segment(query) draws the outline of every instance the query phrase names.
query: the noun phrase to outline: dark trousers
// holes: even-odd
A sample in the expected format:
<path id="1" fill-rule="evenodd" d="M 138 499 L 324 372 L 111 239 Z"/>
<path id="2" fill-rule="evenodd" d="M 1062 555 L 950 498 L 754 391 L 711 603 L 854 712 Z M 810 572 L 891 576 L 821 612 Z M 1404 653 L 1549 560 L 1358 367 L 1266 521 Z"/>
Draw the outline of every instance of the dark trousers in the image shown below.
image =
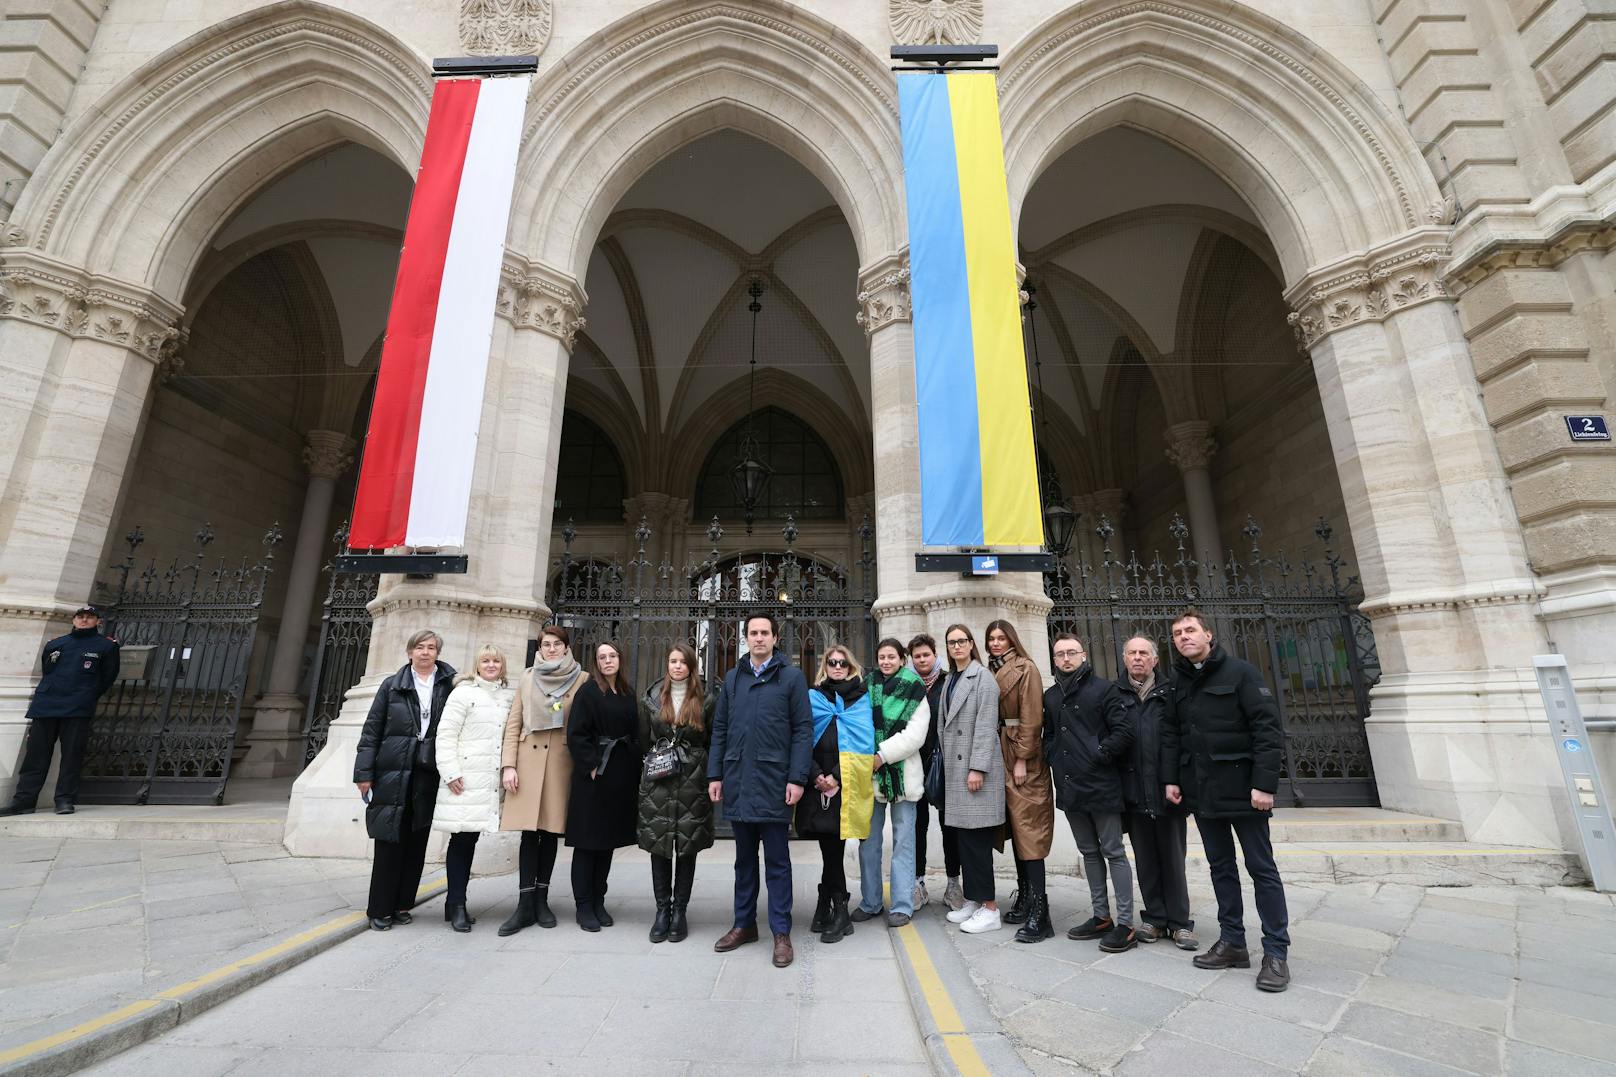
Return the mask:
<path id="1" fill-rule="evenodd" d="M 916 804 L 915 874 L 917 879 L 925 876 L 931 815 L 929 802 L 923 797 Z M 959 878 L 961 871 L 961 866 L 958 833 L 957 829 L 941 823 L 942 841 L 946 877 Z"/>
<path id="2" fill-rule="evenodd" d="M 839 837 L 820 836 L 818 840 L 823 862 L 820 887 L 829 896 L 847 901 L 848 893 L 845 866 L 845 841 Z"/>
<path id="3" fill-rule="evenodd" d="M 957 830 L 965 899 L 982 903 L 996 899 L 993 870 L 993 853 L 997 827 L 978 828 L 961 828 Z"/>
<path id="4" fill-rule="evenodd" d="M 457 832 L 450 835 L 445 856 L 445 863 L 447 882 L 446 905 L 450 907 L 465 904 L 475 849 L 479 836 L 479 832 Z"/>
<path id="5" fill-rule="evenodd" d="M 519 847 L 518 879 L 519 891 L 542 887 L 547 889 L 550 883 L 556 859 L 560 835 L 550 832 L 539 830 L 522 832 Z"/>
<path id="6" fill-rule="evenodd" d="M 1209 818 L 1197 815 L 1196 820 L 1208 861 L 1211 880 L 1218 905 L 1221 939 L 1233 946 L 1246 947 L 1246 937 L 1243 922 L 1243 903 L 1238 869 L 1235 858 L 1235 840 L 1239 841 L 1247 872 L 1252 881 L 1255 900 L 1262 927 L 1264 954 L 1280 960 L 1286 960 L 1289 945 L 1287 908 L 1282 882 L 1273 854 L 1267 815 L 1254 814 L 1229 818 Z"/>
<path id="7" fill-rule="evenodd" d="M 402 821 L 402 841 L 395 842 L 376 840 L 367 909 L 370 918 L 384 918 L 397 911 L 410 910 L 416 903 L 416 897 L 424 867 L 427 844 L 430 836 L 430 820 L 418 828 L 414 826 L 413 811 L 407 798 Z"/>
<path id="8" fill-rule="evenodd" d="M 734 926 L 745 928 L 756 926 L 757 904 L 760 890 L 758 848 L 762 844 L 765 877 L 768 891 L 768 918 L 771 931 L 777 934 L 790 934 L 792 919 L 792 876 L 787 823 L 758 823 L 731 821 L 735 853 Z"/>
<path id="9" fill-rule="evenodd" d="M 610 849 L 598 850 L 574 848 L 571 866 L 571 880 L 574 899 L 577 904 L 583 904 L 587 902 L 602 903 L 607 892 L 609 875 L 614 851 Z"/>
<path id="10" fill-rule="evenodd" d="M 34 806 L 43 787 L 50 767 L 55 745 L 61 744 L 61 760 L 54 792 L 54 801 L 58 803 L 75 801 L 92 722 L 89 717 L 33 718 L 28 730 L 26 746 L 12 802 Z"/>
<path id="11" fill-rule="evenodd" d="M 1044 897 L 1046 890 L 1046 871 L 1044 859 L 1026 860 L 1015 858 L 1017 872 L 1018 886 L 1022 891 L 1022 898 L 1033 896 Z"/>
<path id="12" fill-rule="evenodd" d="M 1187 817 L 1181 812 L 1168 812 L 1156 817 L 1140 812 L 1130 812 L 1124 817 L 1133 851 L 1142 908 L 1140 915 L 1142 922 L 1170 932 L 1185 929 L 1193 930 L 1185 866 L 1187 847 Z"/>

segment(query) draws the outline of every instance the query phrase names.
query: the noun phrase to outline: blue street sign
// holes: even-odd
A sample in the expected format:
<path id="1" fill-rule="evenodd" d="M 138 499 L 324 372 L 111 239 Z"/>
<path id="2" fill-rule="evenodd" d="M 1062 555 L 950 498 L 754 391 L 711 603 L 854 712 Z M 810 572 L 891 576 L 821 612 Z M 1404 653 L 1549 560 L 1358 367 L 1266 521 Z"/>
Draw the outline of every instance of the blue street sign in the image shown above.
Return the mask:
<path id="1" fill-rule="evenodd" d="M 1569 415 L 1565 417 L 1571 439 L 1575 442 L 1590 441 L 1611 441 L 1611 435 L 1605 417 L 1601 415 L 1585 416 L 1573 416 Z"/>
<path id="2" fill-rule="evenodd" d="M 1573 753 L 1580 752 L 1582 748 L 1581 742 L 1577 739 L 1573 738 L 1566 738 L 1562 743 L 1565 751 Z"/>
<path id="3" fill-rule="evenodd" d="M 971 561 L 971 574 L 976 575 L 997 575 L 999 571 L 999 560 L 997 556 L 989 555 L 973 555 Z"/>

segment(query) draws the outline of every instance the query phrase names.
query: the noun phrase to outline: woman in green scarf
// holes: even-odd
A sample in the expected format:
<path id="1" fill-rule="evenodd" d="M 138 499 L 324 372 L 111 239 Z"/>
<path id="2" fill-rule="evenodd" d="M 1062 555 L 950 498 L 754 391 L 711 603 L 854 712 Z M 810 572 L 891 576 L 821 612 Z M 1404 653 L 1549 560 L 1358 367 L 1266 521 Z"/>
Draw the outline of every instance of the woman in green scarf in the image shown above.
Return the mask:
<path id="1" fill-rule="evenodd" d="M 861 903 L 850 918 L 861 923 L 882 914 L 882 830 L 890 806 L 893 841 L 890 874 L 891 910 L 886 919 L 889 926 L 900 927 L 910 922 L 913 912 L 916 802 L 922 797 L 924 778 L 919 756 L 930 719 L 924 681 L 906 665 L 907 652 L 899 641 L 888 637 L 877 645 L 876 666 L 869 679 L 869 692 L 875 726 L 875 800 L 869 837 L 860 842 Z"/>

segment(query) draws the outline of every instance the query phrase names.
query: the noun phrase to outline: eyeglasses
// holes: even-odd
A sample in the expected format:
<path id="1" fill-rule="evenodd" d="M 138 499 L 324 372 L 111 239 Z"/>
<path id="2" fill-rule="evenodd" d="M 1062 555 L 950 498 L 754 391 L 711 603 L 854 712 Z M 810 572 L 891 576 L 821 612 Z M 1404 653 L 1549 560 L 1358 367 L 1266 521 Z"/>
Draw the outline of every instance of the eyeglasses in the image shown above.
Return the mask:
<path id="1" fill-rule="evenodd" d="M 1058 650 L 1054 652 L 1054 657 L 1059 658 L 1081 658 L 1084 652 L 1077 650 Z"/>
<path id="2" fill-rule="evenodd" d="M 971 641 L 967 638 L 960 639 L 950 639 L 946 641 L 948 647 L 961 647 L 970 645 Z"/>
<path id="3" fill-rule="evenodd" d="M 849 664 L 846 659 L 838 658 L 830 658 L 825 661 L 828 668 L 846 668 Z"/>

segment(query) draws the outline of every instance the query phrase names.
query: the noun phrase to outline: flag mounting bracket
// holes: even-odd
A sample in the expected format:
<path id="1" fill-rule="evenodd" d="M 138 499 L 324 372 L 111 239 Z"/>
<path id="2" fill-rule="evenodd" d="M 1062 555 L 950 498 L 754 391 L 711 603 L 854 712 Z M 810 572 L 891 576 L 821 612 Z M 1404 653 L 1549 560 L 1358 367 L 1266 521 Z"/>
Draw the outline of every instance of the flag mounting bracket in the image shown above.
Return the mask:
<path id="1" fill-rule="evenodd" d="M 895 45 L 891 47 L 890 58 L 896 61 L 911 61 L 892 67 L 893 71 L 934 71 L 941 74 L 946 72 L 948 65 L 961 63 L 978 64 L 982 61 L 997 58 L 999 54 L 998 46 L 993 44 L 963 45 L 935 45 Z M 962 70 L 998 70 L 997 66 L 974 66 Z"/>
<path id="2" fill-rule="evenodd" d="M 973 578 L 1011 572 L 1051 572 L 1055 570 L 1055 558 L 1050 553 L 1012 553 L 1002 554 L 962 552 L 958 553 L 932 554 L 916 553 L 915 558 L 916 572 L 950 572 Z"/>
<path id="3" fill-rule="evenodd" d="M 472 56 L 435 58 L 433 62 L 433 74 L 435 78 L 454 77 L 491 77 L 517 75 L 530 75 L 536 72 L 538 61 L 537 56 Z"/>
<path id="4" fill-rule="evenodd" d="M 347 553 L 337 555 L 333 560 L 334 572 L 353 574 L 401 574 L 413 576 L 430 576 L 438 574 L 465 574 L 468 570 L 468 555 L 418 553 L 407 554 Z"/>

